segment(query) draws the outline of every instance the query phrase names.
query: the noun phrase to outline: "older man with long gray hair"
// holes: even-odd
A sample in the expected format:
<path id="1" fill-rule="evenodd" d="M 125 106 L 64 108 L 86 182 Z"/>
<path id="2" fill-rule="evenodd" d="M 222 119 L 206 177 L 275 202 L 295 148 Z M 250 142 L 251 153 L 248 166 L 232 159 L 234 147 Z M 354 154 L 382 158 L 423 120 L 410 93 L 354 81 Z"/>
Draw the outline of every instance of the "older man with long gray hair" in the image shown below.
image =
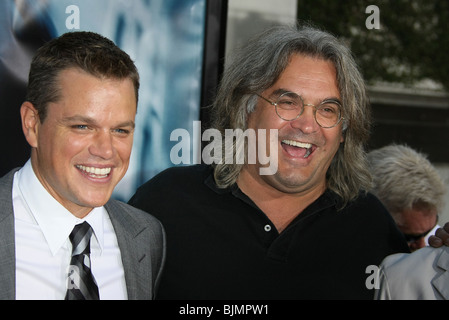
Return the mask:
<path id="1" fill-rule="evenodd" d="M 141 187 L 130 201 L 132 205 L 148 211 L 160 219 L 166 228 L 168 242 L 166 269 L 160 285 L 159 299 L 372 299 L 373 292 L 367 284 L 367 267 L 379 264 L 385 256 L 397 252 L 407 252 L 408 248 L 393 220 L 379 200 L 367 192 L 370 186 L 371 178 L 365 159 L 364 145 L 369 137 L 370 113 L 363 79 L 349 49 L 334 36 L 312 27 L 276 27 L 261 34 L 236 53 L 226 69 L 212 111 L 213 127 L 224 134 L 230 129 L 266 131 L 267 135 L 257 135 L 257 146 L 265 145 L 269 154 L 277 152 L 277 170 L 272 174 L 260 174 L 265 165 L 258 157 L 255 163 L 237 163 L 225 158 L 227 152 L 222 152 L 223 159 L 211 165 L 171 168 L 160 174 Z M 242 151 L 236 144 L 232 151 L 236 160 Z M 277 140 L 272 144 L 268 132 L 277 131 Z"/>

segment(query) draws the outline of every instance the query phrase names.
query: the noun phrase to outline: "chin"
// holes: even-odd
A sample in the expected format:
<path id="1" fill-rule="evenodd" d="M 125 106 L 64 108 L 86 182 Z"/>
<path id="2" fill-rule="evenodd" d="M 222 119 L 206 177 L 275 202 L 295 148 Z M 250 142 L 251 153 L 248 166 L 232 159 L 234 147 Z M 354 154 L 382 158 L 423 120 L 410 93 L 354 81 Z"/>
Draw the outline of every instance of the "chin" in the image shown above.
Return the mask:
<path id="1" fill-rule="evenodd" d="M 84 203 L 84 206 L 93 208 L 96 207 L 100 207 L 106 204 L 110 198 L 111 196 L 111 194 L 105 194 L 97 195 L 99 194 L 96 195 L 84 196 L 81 200 L 80 202 Z"/>
<path id="2" fill-rule="evenodd" d="M 271 180 L 269 184 L 276 189 L 284 193 L 297 193 L 298 191 L 303 189 L 303 186 L 307 183 L 303 180 L 298 178 L 297 174 L 293 173 L 294 174 L 284 175 L 279 172 L 278 172 L 274 175 L 270 176 L 269 180 Z"/>

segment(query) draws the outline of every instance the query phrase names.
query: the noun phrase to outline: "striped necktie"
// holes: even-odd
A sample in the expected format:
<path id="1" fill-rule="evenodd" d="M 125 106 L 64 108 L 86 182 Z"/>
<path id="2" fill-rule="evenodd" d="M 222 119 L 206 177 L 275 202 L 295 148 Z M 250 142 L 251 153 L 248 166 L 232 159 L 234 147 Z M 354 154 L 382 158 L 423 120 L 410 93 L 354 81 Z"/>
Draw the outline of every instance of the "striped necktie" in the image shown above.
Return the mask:
<path id="1" fill-rule="evenodd" d="M 72 255 L 68 275 L 68 287 L 65 300 L 99 300 L 99 293 L 97 285 L 91 271 L 90 256 L 90 241 L 93 230 L 87 222 L 84 222 L 75 226 L 69 237 L 72 244 Z"/>

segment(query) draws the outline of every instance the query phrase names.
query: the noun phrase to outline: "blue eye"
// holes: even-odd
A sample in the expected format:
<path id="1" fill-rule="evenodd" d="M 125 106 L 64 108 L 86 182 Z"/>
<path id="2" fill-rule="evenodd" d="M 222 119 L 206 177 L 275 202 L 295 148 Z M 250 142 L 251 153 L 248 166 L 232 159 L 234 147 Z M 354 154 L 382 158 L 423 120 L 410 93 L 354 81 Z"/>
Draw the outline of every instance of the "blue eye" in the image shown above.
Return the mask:
<path id="1" fill-rule="evenodd" d="M 119 129 L 115 129 L 114 131 L 120 134 L 129 134 L 130 131 L 125 129 L 123 129 L 117 128 Z"/>
<path id="2" fill-rule="evenodd" d="M 88 126 L 86 125 L 73 125 L 72 128 L 82 130 L 88 129 Z"/>

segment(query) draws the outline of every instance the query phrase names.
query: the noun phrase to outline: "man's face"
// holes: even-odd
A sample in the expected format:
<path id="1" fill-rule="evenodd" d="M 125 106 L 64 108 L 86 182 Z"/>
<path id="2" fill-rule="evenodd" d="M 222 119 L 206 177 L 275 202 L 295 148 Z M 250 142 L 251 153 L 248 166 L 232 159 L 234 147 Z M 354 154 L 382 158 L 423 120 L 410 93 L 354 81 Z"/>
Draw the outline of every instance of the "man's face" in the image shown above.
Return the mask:
<path id="1" fill-rule="evenodd" d="M 267 184 L 283 192 L 290 193 L 300 193 L 312 190 L 322 193 L 326 187 L 326 173 L 340 145 L 343 141 L 341 123 L 332 128 L 321 128 L 314 119 L 314 108 L 310 106 L 305 106 L 303 114 L 295 120 L 287 121 L 280 119 L 277 115 L 274 107 L 263 99 L 259 99 L 256 109 L 249 117 L 248 128 L 256 129 L 278 129 L 278 171 L 273 175 L 260 176 Z M 282 92 L 289 91 L 300 95 L 303 99 L 305 104 L 319 105 L 324 99 L 340 99 L 336 76 L 336 70 L 331 62 L 299 55 L 293 55 L 288 66 L 283 72 L 275 84 L 260 94 L 272 101 L 276 100 Z"/>
<path id="2" fill-rule="evenodd" d="M 80 217 L 85 216 L 92 208 L 104 205 L 110 198 L 114 188 L 127 171 L 132 146 L 136 109 L 136 99 L 131 79 L 120 80 L 114 79 L 100 79 L 75 68 L 63 70 L 59 75 L 60 97 L 59 101 L 49 104 L 46 118 L 42 123 L 38 118 L 33 105 L 25 102 L 21 109 L 25 135 L 32 148 L 32 164 L 37 177 L 51 195 L 73 214 Z"/>
<path id="3" fill-rule="evenodd" d="M 425 237 L 437 224 L 437 209 L 418 204 L 416 204 L 410 209 L 406 209 L 393 215 L 396 223 L 401 232 L 406 236 L 410 250 L 414 251 L 427 245 L 425 241 Z"/>

